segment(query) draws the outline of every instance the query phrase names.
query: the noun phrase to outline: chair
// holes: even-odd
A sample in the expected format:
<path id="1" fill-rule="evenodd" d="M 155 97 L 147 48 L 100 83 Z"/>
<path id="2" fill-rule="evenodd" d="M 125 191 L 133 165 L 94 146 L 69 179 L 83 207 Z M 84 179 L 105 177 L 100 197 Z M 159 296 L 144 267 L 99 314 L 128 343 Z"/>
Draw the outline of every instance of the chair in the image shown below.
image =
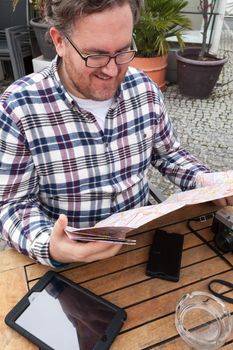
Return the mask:
<path id="1" fill-rule="evenodd" d="M 13 71 L 14 79 L 18 79 L 26 74 L 24 60 L 24 58 L 32 56 L 32 52 L 30 42 L 30 30 L 28 26 L 16 26 L 10 27 L 5 29 L 7 47 L 9 58 L 11 62 Z M 0 59 L 1 57 L 1 49 L 0 51 Z"/>
<path id="2" fill-rule="evenodd" d="M 0 28 L 0 61 L 10 61 L 12 65 L 14 79 L 17 79 L 21 77 L 26 74 L 25 71 L 24 58 L 32 56 L 32 52 L 30 42 L 30 29 L 27 23 L 27 0 L 20 0 L 17 6 L 15 11 L 13 11 L 12 2 L 8 0 L 0 0 L 0 11 L 1 15 Z"/>
<path id="3" fill-rule="evenodd" d="M 150 196 L 158 203 L 159 203 L 163 202 L 166 198 L 165 197 L 159 189 L 149 181 L 148 183 L 150 192 Z"/>

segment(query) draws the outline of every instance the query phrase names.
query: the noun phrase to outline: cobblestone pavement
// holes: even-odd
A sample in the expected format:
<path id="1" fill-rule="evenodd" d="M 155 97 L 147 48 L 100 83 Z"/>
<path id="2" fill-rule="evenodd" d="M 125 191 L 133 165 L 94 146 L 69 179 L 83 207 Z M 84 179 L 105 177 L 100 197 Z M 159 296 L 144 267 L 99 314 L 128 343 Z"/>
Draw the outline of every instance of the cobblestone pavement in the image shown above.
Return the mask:
<path id="1" fill-rule="evenodd" d="M 224 31 L 221 38 L 219 53 L 222 56 L 227 56 L 228 60 L 223 69 L 217 85 L 209 98 L 203 99 L 199 99 L 186 97 L 180 94 L 177 84 L 169 85 L 164 93 L 165 103 L 168 112 L 172 120 L 182 145 L 198 158 L 201 162 L 205 164 L 213 171 L 233 169 L 233 139 L 232 135 L 233 123 L 233 33 L 229 31 Z M 179 189 L 161 176 L 158 172 L 151 169 L 149 176 L 152 182 L 161 190 L 165 197 L 175 192 L 179 191 Z"/>
<path id="2" fill-rule="evenodd" d="M 233 139 L 232 135 L 233 119 L 233 33 L 229 31 L 224 31 L 221 38 L 220 49 L 220 55 L 228 57 L 228 62 L 224 67 L 216 87 L 210 97 L 206 99 L 200 99 L 184 97 L 179 92 L 177 84 L 169 85 L 164 93 L 165 103 L 169 114 L 183 146 L 196 156 L 200 161 L 208 166 L 213 171 L 233 169 Z M 180 190 L 163 177 L 156 171 L 152 168 L 148 174 L 152 182 L 161 190 L 165 197 Z M 6 245 L 3 241 L 0 241 L 0 250 L 5 249 Z"/>

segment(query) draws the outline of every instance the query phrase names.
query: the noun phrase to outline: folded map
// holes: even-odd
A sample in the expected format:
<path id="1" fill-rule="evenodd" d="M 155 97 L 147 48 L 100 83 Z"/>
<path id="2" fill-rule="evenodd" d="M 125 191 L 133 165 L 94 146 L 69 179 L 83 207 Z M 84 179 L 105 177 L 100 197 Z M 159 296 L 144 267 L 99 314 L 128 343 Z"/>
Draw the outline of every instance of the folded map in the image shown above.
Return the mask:
<path id="1" fill-rule="evenodd" d="M 116 242 L 126 244 L 133 244 L 136 242 L 127 242 L 127 239 L 124 239 L 126 233 L 164 215 L 183 207 L 187 205 L 191 205 L 215 200 L 233 195 L 233 170 L 229 170 L 229 171 L 198 174 L 197 181 L 197 188 L 192 190 L 176 193 L 170 196 L 163 202 L 159 204 L 141 207 L 113 214 L 107 218 L 97 223 L 94 227 L 88 228 L 75 228 L 67 227 L 66 230 L 68 234 L 73 233 L 79 241 L 79 235 L 82 240 L 89 240 L 88 235 L 92 233 L 91 240 L 95 240 L 93 235 L 97 234 L 106 236 L 104 241 Z M 96 240 L 100 240 L 102 239 L 96 236 Z M 111 239 L 115 237 L 115 241 Z"/>

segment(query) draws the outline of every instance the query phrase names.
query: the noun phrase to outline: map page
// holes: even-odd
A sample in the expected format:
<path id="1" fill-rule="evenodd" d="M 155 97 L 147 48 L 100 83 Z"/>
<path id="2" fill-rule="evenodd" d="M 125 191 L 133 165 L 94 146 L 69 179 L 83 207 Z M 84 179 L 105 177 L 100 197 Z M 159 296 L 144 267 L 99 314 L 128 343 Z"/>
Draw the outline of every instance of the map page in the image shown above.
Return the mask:
<path id="1" fill-rule="evenodd" d="M 188 191 L 175 193 L 170 196 L 163 202 L 159 204 L 146 206 L 137 208 L 122 212 L 116 213 L 97 223 L 94 227 L 86 228 L 78 228 L 78 229 L 67 226 L 66 231 L 70 238 L 75 235 L 78 241 L 80 233 L 80 240 L 89 240 L 87 235 L 90 235 L 90 240 L 95 240 L 95 236 L 96 234 L 96 240 L 103 240 L 113 242 L 112 236 L 113 238 L 115 235 L 115 242 L 119 239 L 119 243 L 128 244 L 134 244 L 135 242 L 124 240 L 126 233 L 132 230 L 144 225 L 153 220 L 162 216 L 185 206 L 211 201 L 229 196 L 233 196 L 233 170 L 223 172 L 205 173 L 198 174 L 196 183 L 198 188 Z M 105 237 L 98 237 L 101 232 L 104 233 Z"/>

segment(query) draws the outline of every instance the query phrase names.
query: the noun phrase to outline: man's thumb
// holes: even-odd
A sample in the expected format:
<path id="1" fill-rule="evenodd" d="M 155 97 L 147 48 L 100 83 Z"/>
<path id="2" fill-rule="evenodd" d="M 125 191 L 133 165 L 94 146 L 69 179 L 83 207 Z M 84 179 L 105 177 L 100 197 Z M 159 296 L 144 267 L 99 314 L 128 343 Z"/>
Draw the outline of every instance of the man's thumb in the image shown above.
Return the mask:
<path id="1" fill-rule="evenodd" d="M 64 232 L 63 232 L 66 227 L 68 223 L 68 219 L 67 219 L 66 215 L 62 214 L 61 213 L 59 217 L 55 223 L 53 231 L 54 234 L 59 235 L 63 235 Z"/>

